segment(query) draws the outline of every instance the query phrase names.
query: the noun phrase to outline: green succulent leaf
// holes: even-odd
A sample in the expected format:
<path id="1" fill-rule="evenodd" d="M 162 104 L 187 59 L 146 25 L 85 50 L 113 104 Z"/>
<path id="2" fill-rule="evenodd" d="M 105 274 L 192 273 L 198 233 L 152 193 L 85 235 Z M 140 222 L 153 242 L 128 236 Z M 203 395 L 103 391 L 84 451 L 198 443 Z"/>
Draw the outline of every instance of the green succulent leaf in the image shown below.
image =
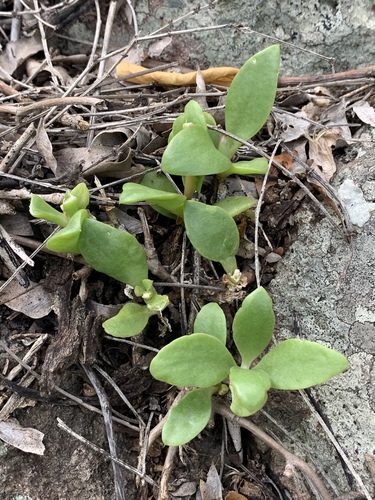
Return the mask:
<path id="1" fill-rule="evenodd" d="M 171 408 L 162 432 L 162 439 L 164 444 L 170 446 L 180 446 L 190 441 L 198 435 L 206 426 L 210 418 L 212 409 L 211 398 L 215 388 L 210 387 L 193 390 L 187 394 L 184 398 Z"/>
<path id="2" fill-rule="evenodd" d="M 254 207 L 257 203 L 256 199 L 250 196 L 229 196 L 214 204 L 214 206 L 217 206 L 225 210 L 232 218 L 244 212 L 249 209 Z"/>
<path id="3" fill-rule="evenodd" d="M 230 169 L 223 174 L 220 175 L 221 178 L 226 176 L 235 174 L 240 175 L 263 175 L 267 173 L 268 167 L 268 161 L 264 157 L 260 158 L 256 158 L 250 161 L 240 161 L 233 163 Z"/>
<path id="4" fill-rule="evenodd" d="M 344 371 L 348 365 L 348 361 L 343 355 L 336 351 L 314 342 L 298 339 L 290 339 L 282 342 L 268 352 L 255 367 L 254 370 L 262 370 L 268 373 L 271 380 L 271 387 L 276 389 L 293 390 L 302 389 L 321 384 L 338 374 Z"/>
<path id="5" fill-rule="evenodd" d="M 78 205 L 78 209 L 82 209 L 86 208 L 89 204 L 90 198 L 90 194 L 88 189 L 85 183 L 83 182 L 75 186 L 71 193 L 74 197 L 76 197 Z"/>
<path id="6" fill-rule="evenodd" d="M 267 373 L 261 370 L 248 370 L 236 366 L 231 368 L 229 376 L 230 382 L 230 388 L 232 396 L 232 403 L 230 407 L 233 413 L 241 417 L 247 417 L 257 412 L 263 407 L 267 400 L 267 392 L 271 386 L 270 378 Z"/>
<path id="7" fill-rule="evenodd" d="M 214 336 L 218 339 L 225 345 L 226 341 L 227 332 L 226 321 L 225 315 L 221 307 L 216 303 L 209 303 L 204 305 L 197 315 L 194 324 L 194 333 L 203 333 Z"/>
<path id="8" fill-rule="evenodd" d="M 241 277 L 238 268 L 237 261 L 235 256 L 230 256 L 225 259 L 220 261 L 220 263 L 229 277 L 231 282 L 236 285 L 238 284 Z M 237 278 L 236 274 L 238 274 Z"/>
<path id="9" fill-rule="evenodd" d="M 176 119 L 173 124 L 172 130 L 169 136 L 168 141 L 169 142 L 183 129 L 185 125 L 191 123 L 200 125 L 207 129 L 206 123 L 210 123 L 212 126 L 212 120 L 205 115 L 212 116 L 207 113 L 203 112 L 201 106 L 194 100 L 190 100 L 186 105 L 184 109 L 184 113 L 178 117 Z M 215 121 L 213 120 L 215 125 L 216 125 Z"/>
<path id="10" fill-rule="evenodd" d="M 85 183 L 80 183 L 71 191 L 66 191 L 62 207 L 63 211 L 65 215 L 69 218 L 73 216 L 79 209 L 84 209 L 88 206 L 90 197 L 88 189 Z"/>
<path id="11" fill-rule="evenodd" d="M 237 227 L 232 217 L 223 209 L 217 206 L 209 206 L 197 201 L 187 201 L 185 205 L 184 214 L 184 220 L 187 234 L 194 248 L 204 257 L 213 261 L 224 261 L 237 253 L 239 245 L 239 235 Z"/>
<path id="12" fill-rule="evenodd" d="M 150 317 L 154 314 L 147 306 L 131 302 L 127 302 L 115 316 L 105 321 L 102 325 L 106 333 L 114 337 L 123 338 L 127 338 L 139 334 L 146 326 Z"/>
<path id="13" fill-rule="evenodd" d="M 49 250 L 56 252 L 65 253 L 80 254 L 80 249 L 79 242 L 81 235 L 83 223 L 89 215 L 87 209 L 81 209 L 75 213 L 70 219 L 66 227 L 60 230 L 47 241 L 46 246 Z"/>
<path id="14" fill-rule="evenodd" d="M 64 228 L 68 223 L 68 218 L 61 212 L 55 209 L 39 196 L 33 194 L 31 198 L 30 209 L 29 207 L 30 212 L 33 217 L 43 219 L 56 224 Z"/>
<path id="15" fill-rule="evenodd" d="M 80 252 L 88 263 L 96 270 L 134 287 L 141 284 L 143 279 L 147 279 L 148 273 L 148 268 L 146 256 L 142 247 L 135 237 L 125 231 L 120 230 L 93 219 L 86 219 L 83 224 L 80 240 Z"/>
<path id="16" fill-rule="evenodd" d="M 172 193 L 176 193 L 175 188 L 165 174 L 159 170 L 152 170 L 145 175 L 144 175 L 140 183 L 142 185 L 153 189 Z M 150 206 L 156 211 L 167 217 L 174 219 L 176 218 L 176 215 L 160 206 L 160 205 L 154 203 L 150 203 Z"/>
<path id="17" fill-rule="evenodd" d="M 228 157 L 219 152 L 215 147 L 205 126 L 194 124 L 187 124 L 169 143 L 162 157 L 162 167 L 163 171 L 173 175 L 188 176 L 196 176 L 216 174 L 226 171 L 231 167 L 231 163 Z"/>
<path id="18" fill-rule="evenodd" d="M 196 387 L 208 387 L 219 384 L 229 373 L 230 368 L 236 364 L 232 356 L 220 340 L 210 335 L 202 333 L 195 333 L 177 339 L 162 348 L 150 364 L 150 372 L 155 379 L 177 386 Z"/>
<path id="19" fill-rule="evenodd" d="M 246 297 L 236 314 L 233 323 L 233 338 L 242 359 L 242 367 L 249 368 L 252 362 L 268 345 L 272 337 L 275 322 L 271 299 L 263 287 L 259 287 Z"/>
<path id="20" fill-rule="evenodd" d="M 176 193 L 168 192 L 155 189 L 142 185 L 134 183 L 125 183 L 119 201 L 120 204 L 131 204 L 145 201 L 151 204 L 155 203 L 166 210 L 182 217 L 183 213 L 183 207 L 186 200 L 186 196 Z"/>
<path id="21" fill-rule="evenodd" d="M 266 121 L 272 109 L 276 93 L 280 60 L 280 50 L 278 45 L 273 45 L 252 56 L 241 68 L 233 80 L 228 91 L 225 109 L 225 122 L 226 130 L 244 140 L 247 140 L 255 135 L 259 131 Z M 237 141 L 229 140 L 230 146 L 226 151 L 230 158 L 240 145 Z M 224 154 L 224 149 L 219 148 Z"/>
<path id="22" fill-rule="evenodd" d="M 162 171 L 158 170 L 152 169 L 143 176 L 140 182 L 141 185 L 151 188 L 155 190 L 172 193 L 177 193 L 174 187 L 170 181 Z"/>

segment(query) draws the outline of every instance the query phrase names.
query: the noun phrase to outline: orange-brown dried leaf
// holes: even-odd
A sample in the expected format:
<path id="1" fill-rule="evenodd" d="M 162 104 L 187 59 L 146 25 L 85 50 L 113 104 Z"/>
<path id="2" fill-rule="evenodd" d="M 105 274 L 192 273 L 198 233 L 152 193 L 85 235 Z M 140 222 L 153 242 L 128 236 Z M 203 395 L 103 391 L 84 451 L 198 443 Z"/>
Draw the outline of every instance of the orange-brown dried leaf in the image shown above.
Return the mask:
<path id="1" fill-rule="evenodd" d="M 160 85 L 173 86 L 178 86 L 195 85 L 197 75 L 197 71 L 192 71 L 184 74 L 182 73 L 162 71 L 157 71 L 129 79 L 130 82 L 140 84 L 156 83 Z M 203 77 L 206 84 L 210 83 L 229 87 L 235 75 L 238 73 L 239 69 L 231 67 L 214 67 L 201 71 Z M 134 73 L 138 73 L 146 70 L 146 68 L 126 61 L 123 61 L 116 66 L 116 73 L 119 78 L 130 75 Z"/>

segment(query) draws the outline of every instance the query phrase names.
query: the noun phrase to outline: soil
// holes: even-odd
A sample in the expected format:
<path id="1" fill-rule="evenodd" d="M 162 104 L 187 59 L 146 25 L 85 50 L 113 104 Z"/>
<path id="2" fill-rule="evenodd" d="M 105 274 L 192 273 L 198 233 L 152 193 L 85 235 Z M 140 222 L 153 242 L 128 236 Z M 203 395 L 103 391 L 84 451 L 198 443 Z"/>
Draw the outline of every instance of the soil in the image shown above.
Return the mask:
<path id="1" fill-rule="evenodd" d="M 243 440 L 239 450 L 224 418 L 216 413 L 205 430 L 189 444 L 179 449 L 168 476 L 163 469 L 171 451 L 157 437 L 145 455 L 141 450 L 147 437 L 139 432 L 139 420 L 153 430 L 167 412 L 177 392 L 152 378 L 147 369 L 155 351 L 190 329 L 196 306 L 211 301 L 220 302 L 230 323 L 243 297 L 256 288 L 254 265 L 254 220 L 241 215 L 235 219 L 242 239 L 238 260 L 248 285 L 234 295 L 224 289 L 221 266 L 201 260 L 197 283 L 197 256 L 188 245 L 183 257 L 183 231 L 179 224 L 143 206 L 157 257 L 167 274 L 179 276 L 181 262 L 185 266 L 183 280 L 193 285 L 182 294 L 179 288 L 171 288 L 157 271 L 152 277 L 161 293 L 168 293 L 171 304 L 163 323 L 153 319 L 135 342 L 125 343 L 105 335 L 100 323 L 127 300 L 122 285 L 98 272 L 87 270 L 81 259 L 41 251 L 34 256 L 35 266 L 22 268 L 0 300 L 0 341 L 22 360 L 37 341 L 41 346 L 25 360 L 41 378 L 27 380 L 27 371 L 3 348 L 0 359 L 2 385 L 0 420 L 16 419 L 23 428 L 37 429 L 44 434 L 45 453 L 39 456 L 0 442 L 0 491 L 3 500 L 58 500 L 73 499 L 108 500 L 122 498 L 116 485 L 120 478 L 128 499 L 190 499 L 213 500 L 310 499 L 317 498 L 309 483 L 298 473 L 285 470 L 285 460 L 248 432 L 240 431 Z M 93 65 L 85 81 L 76 86 L 72 95 L 78 96 L 92 85 L 89 94 L 105 101 L 90 125 L 95 134 L 104 129 L 109 134 L 92 156 L 88 153 L 90 106 L 78 104 L 69 115 L 79 121 L 45 123 L 32 111 L 21 119 L 12 111 L 0 109 L 1 155 L 0 200 L 5 202 L 0 214 L 0 224 L 28 254 L 52 232 L 48 224 L 35 224 L 28 212 L 30 193 L 58 195 L 83 180 L 91 188 L 100 187 L 91 200 L 90 209 L 98 219 L 124 226 L 145 243 L 145 229 L 140 222 L 138 206 L 120 210 L 116 206 L 124 179 L 159 165 L 173 119 L 184 107 L 171 101 L 196 88 L 165 88 L 155 85 L 121 84 L 109 73 L 101 87 L 96 79 L 98 67 Z M 267 288 L 277 274 L 277 265 L 297 237 L 299 215 L 314 206 L 307 193 L 312 193 L 327 210 L 338 201 L 330 196 L 324 176 L 314 177 L 309 170 L 311 158 L 302 157 L 307 143 L 293 144 L 284 138 L 289 125 L 273 117 L 254 139 L 254 145 L 271 155 L 279 132 L 290 149 L 277 148 L 276 158 L 288 172 L 272 169 L 260 216 L 259 252 L 261 261 L 261 284 Z M 46 2 L 51 9 L 43 12 L 43 19 L 60 27 L 52 33 L 46 26 L 48 51 L 59 71 L 52 77 L 48 63 L 34 73 L 26 67 L 32 57 L 38 64 L 46 60 L 38 35 L 41 28 L 36 15 L 21 16 L 22 32 L 18 32 L 18 41 L 28 38 L 30 51 L 15 45 L 19 51 L 7 69 L 14 78 L 2 77 L 1 97 L 14 109 L 60 95 L 88 65 L 91 46 L 63 38 L 78 18 L 94 34 L 97 18 L 93 3 L 80 1 L 65 5 Z M 309 101 L 327 98 L 336 102 L 352 91 L 359 100 L 373 97 L 355 81 L 349 85 L 313 90 L 313 86 L 287 88 L 277 93 L 277 104 L 292 115 Z M 296 393 L 274 392 L 264 409 L 268 414 L 283 413 L 292 431 L 308 418 L 309 412 Z M 109 456 L 108 435 L 97 395 L 88 378 L 88 370 L 93 370 L 101 381 L 114 415 L 114 440 L 119 458 L 128 466 L 115 470 Z M 2 235 L 2 245 L 11 261 L 1 255 L 0 274 L 3 284 L 23 260 Z M 8 168 L 3 167 L 5 155 L 31 122 L 39 132 L 24 144 L 17 160 Z M 260 194 L 261 178 L 241 179 L 224 187 L 229 193 Z M 158 60 L 145 60 L 145 66 L 177 61 L 182 66 L 190 63 L 187 47 L 182 47 L 176 60 L 167 49 Z M 117 33 L 132 16 L 126 2 L 120 4 L 113 33 Z M 207 103 L 211 109 L 221 105 L 224 88 L 207 87 Z M 4 9 L 9 15 L 2 29 L 10 36 L 13 2 L 5 2 Z M 354 126 L 362 124 L 351 110 L 337 119 Z M 218 187 L 210 178 L 201 191 L 210 200 Z M 100 375 L 100 369 L 124 392 L 128 402 L 121 398 L 111 383 Z M 58 425 L 58 419 L 87 441 L 81 441 Z M 237 159 L 251 158 L 249 147 L 240 148 Z M 110 2 L 100 2 L 101 15 L 106 19 Z M 339 493 L 358 489 L 347 481 Z M 167 478 L 167 488 L 161 497 L 159 484 Z M 129 466 L 143 472 L 143 480 L 129 470 Z M 154 106 L 161 103 L 169 105 L 156 113 Z M 8 376 L 18 365 L 22 369 L 13 377 Z M 194 289 L 193 283 L 211 288 Z M 264 428 L 261 416 L 254 418 Z M 180 310 L 186 307 L 186 321 Z M 67 393 L 56 392 L 56 385 Z M 334 156 L 344 153 L 339 147 Z M 99 34 L 104 36 L 105 22 Z M 69 393 L 81 401 L 69 399 Z M 119 132 L 118 117 L 123 121 Z"/>

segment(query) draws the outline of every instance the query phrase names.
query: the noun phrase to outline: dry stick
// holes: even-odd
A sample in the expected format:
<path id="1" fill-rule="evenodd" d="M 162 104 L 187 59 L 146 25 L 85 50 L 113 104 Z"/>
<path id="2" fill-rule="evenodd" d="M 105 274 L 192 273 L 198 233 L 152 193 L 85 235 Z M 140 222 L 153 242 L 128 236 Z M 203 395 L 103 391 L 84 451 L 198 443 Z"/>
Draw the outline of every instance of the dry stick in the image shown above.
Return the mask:
<path id="1" fill-rule="evenodd" d="M 102 22 L 101 17 L 100 9 L 99 0 L 95 0 L 96 18 L 96 26 L 95 30 L 94 39 L 90 56 L 87 63 L 86 68 L 94 66 L 94 62 L 96 57 L 96 53 L 99 42 L 100 36 L 100 31 Z M 82 83 L 86 83 L 85 82 L 87 78 L 87 74 L 86 73 L 83 79 L 82 78 Z"/>
<path id="2" fill-rule="evenodd" d="M 354 468 L 350 460 L 333 434 L 326 424 L 323 419 L 313 406 L 303 390 L 298 391 L 302 397 L 312 413 L 319 423 L 342 459 L 358 484 L 367 500 L 372 500 L 372 497 L 365 486 L 361 478 Z"/>
<path id="3" fill-rule="evenodd" d="M 41 17 L 37 15 L 34 15 L 38 22 L 39 31 L 40 31 L 42 45 L 47 65 L 51 74 L 52 81 L 58 89 L 59 87 L 59 83 L 55 73 L 55 70 L 52 63 L 50 53 L 48 46 L 44 27 L 44 23 L 48 25 L 50 28 L 55 29 L 55 27 L 50 25 L 41 19 Z M 34 8 L 37 10 L 39 7 L 38 0 L 34 0 Z"/>
<path id="4" fill-rule="evenodd" d="M 104 335 L 107 340 L 117 341 L 115 342 L 125 343 L 135 347 L 140 348 L 154 352 L 158 353 L 159 349 L 154 348 L 138 342 L 131 341 L 127 339 L 124 339 L 115 337 L 108 335 Z"/>
<path id="5" fill-rule="evenodd" d="M 166 421 L 168 417 L 169 411 L 158 423 L 150 432 L 148 440 L 148 448 L 152 447 L 151 446 L 155 441 L 161 434 Z M 175 405 L 187 394 L 188 390 L 186 389 L 181 389 L 178 394 L 175 398 L 172 405 Z"/>
<path id="6" fill-rule="evenodd" d="M 331 74 L 311 75 L 284 77 L 279 78 L 278 83 L 278 87 L 295 86 L 306 84 L 315 84 L 313 85 L 329 83 L 335 83 L 341 80 L 347 80 L 367 78 L 371 78 L 375 77 L 375 66 L 367 66 L 369 67 L 345 71 Z"/>
<path id="7" fill-rule="evenodd" d="M 25 106 L 19 107 L 11 105 L 0 105 L 0 112 L 3 112 L 16 115 L 16 116 L 21 118 L 28 115 L 33 112 L 43 110 L 54 107 L 58 106 L 81 105 L 96 105 L 104 101 L 98 98 L 90 97 L 78 97 L 66 97 L 50 98 L 39 101 Z"/>
<path id="8" fill-rule="evenodd" d="M 79 398 L 73 395 L 62 389 L 58 386 L 54 384 L 53 387 L 56 391 L 61 394 L 65 397 L 73 401 L 79 405 L 93 412 L 101 415 L 101 411 L 97 408 L 85 402 Z M 4 342 L 0 340 L 0 347 L 5 350 L 8 354 L 27 371 L 33 375 L 38 381 L 41 379 L 41 375 L 36 372 L 26 363 L 13 352 Z M 132 425 L 124 420 L 120 419 L 121 418 L 112 417 L 113 421 L 130 428 L 131 429 L 138 432 L 138 427 Z"/>
<path id="9" fill-rule="evenodd" d="M 180 308 L 181 330 L 183 334 L 186 334 L 188 326 L 187 320 L 187 316 L 185 296 L 185 291 L 184 287 L 181 287 L 180 292 Z M 187 239 L 186 230 L 183 233 L 183 238 L 181 252 L 180 275 L 180 283 L 184 283 L 185 273 L 185 268 L 186 256 L 185 258 L 186 250 L 186 243 Z"/>
<path id="10" fill-rule="evenodd" d="M 290 47 L 298 50 L 302 52 L 305 52 L 327 61 L 331 64 L 332 68 L 335 58 L 323 55 L 313 51 L 309 49 L 307 49 L 297 46 L 291 42 L 287 42 L 281 39 L 274 36 L 265 34 L 254 30 L 248 27 L 239 26 L 231 25 L 233 27 L 239 29 L 239 31 L 246 33 L 250 33 L 262 36 L 262 38 L 265 38 L 273 40 L 279 43 Z"/>
<path id="11" fill-rule="evenodd" d="M 163 468 L 161 476 L 160 484 L 160 488 L 158 496 L 158 500 L 169 500 L 170 498 L 168 485 L 168 481 L 173 467 L 173 462 L 175 457 L 177 453 L 178 447 L 172 446 L 168 448 L 168 449 Z"/>
<path id="12" fill-rule="evenodd" d="M 102 412 L 104 421 L 110 453 L 112 458 L 117 458 L 117 439 L 113 427 L 111 404 L 107 395 L 101 383 L 92 368 L 86 365 L 81 364 L 82 367 L 95 390 L 98 397 Z M 116 500 L 126 500 L 126 495 L 125 488 L 126 482 L 123 477 L 122 470 L 116 462 L 112 460 L 112 464 L 114 476 Z"/>
<path id="13" fill-rule="evenodd" d="M 163 280 L 173 283 L 175 280 L 165 269 L 160 262 L 154 246 L 153 240 L 148 224 L 146 216 L 143 209 L 139 207 L 138 210 L 138 214 L 140 218 L 144 235 L 144 248 L 146 253 L 148 264 L 149 269 L 151 273 Z"/>
<path id="14" fill-rule="evenodd" d="M 34 124 L 32 122 L 18 139 L 17 139 L 1 162 L 0 167 L 0 172 L 7 172 L 13 164 L 17 159 L 21 151 L 31 138 L 34 134 L 35 130 Z"/>
<path id="15" fill-rule="evenodd" d="M 259 411 L 288 438 L 295 446 L 309 457 L 309 461 L 315 469 L 330 487 L 337 497 L 339 495 L 339 491 L 337 486 L 324 469 L 321 463 L 317 463 L 317 462 L 313 457 L 314 452 L 310 446 L 305 443 L 302 443 L 297 439 L 276 419 L 263 409 Z M 270 430 L 265 429 L 271 436 L 275 438 L 275 440 L 279 439 L 275 433 Z"/>
<path id="16" fill-rule="evenodd" d="M 258 247 L 259 231 L 259 220 L 261 208 L 262 203 L 268 179 L 269 172 L 272 165 L 273 160 L 280 142 L 279 139 L 274 148 L 271 156 L 268 163 L 268 168 L 263 180 L 261 190 L 256 208 L 255 215 L 255 225 L 254 246 L 254 250 L 255 268 L 255 272 L 257 287 L 260 287 L 260 270 L 259 251 Z"/>
<path id="17" fill-rule="evenodd" d="M 198 10 L 196 8 L 181 16 L 180 17 L 173 20 L 169 21 L 169 23 L 163 26 L 157 30 L 151 33 L 151 35 L 155 35 L 167 29 L 172 27 L 172 26 L 185 20 L 189 17 L 190 17 L 198 13 L 211 8 L 218 3 L 219 0 L 214 0 L 207 4 L 200 6 Z"/>
<path id="18" fill-rule="evenodd" d="M 101 58 L 98 68 L 97 76 L 96 80 L 100 80 L 104 74 L 106 61 L 105 58 L 107 54 L 112 34 L 114 21 L 117 9 L 117 0 L 111 0 L 109 5 L 104 35 L 102 47 Z M 87 137 L 87 147 L 89 147 L 94 137 L 94 130 L 89 130 Z M 95 122 L 95 106 L 91 106 L 90 126 Z M 99 90 L 95 88 L 94 95 L 98 94 Z"/>
<path id="19" fill-rule="evenodd" d="M 154 411 L 151 411 L 148 420 L 146 428 L 140 428 L 139 439 L 139 449 L 140 449 L 138 457 L 138 467 L 140 471 L 144 474 L 146 473 L 146 463 L 148 447 L 148 441 L 152 420 L 154 416 Z M 144 485 L 144 481 L 142 480 L 137 476 L 136 479 L 137 486 Z"/>
<path id="20" fill-rule="evenodd" d="M 21 271 L 26 267 L 27 263 L 28 262 L 24 261 L 16 268 L 12 274 L 0 287 L 0 293 L 11 283 L 14 278 L 18 276 Z M 37 247 L 37 249 L 28 257 L 32 260 L 34 256 L 38 254 L 48 240 L 49 239 L 60 229 L 59 225 L 48 237 L 44 242 Z"/>
<path id="21" fill-rule="evenodd" d="M 57 418 L 58 427 L 62 429 L 71 435 L 78 440 L 104 456 L 107 458 L 120 465 L 127 470 L 133 473 L 137 476 L 140 477 L 153 487 L 157 487 L 157 486 L 154 480 L 148 476 L 144 474 L 135 468 L 127 464 L 121 460 L 117 458 L 111 456 L 108 452 L 101 448 L 96 445 L 82 436 L 76 433 L 70 428 L 58 417 Z"/>
<path id="22" fill-rule="evenodd" d="M 298 177 L 287 169 L 281 164 L 273 159 L 273 165 L 277 167 L 282 173 L 294 181 L 308 196 L 319 208 L 324 214 L 335 229 L 339 229 L 339 225 L 319 201 L 311 192 L 302 182 Z M 228 136 L 246 146 L 261 156 L 262 156 L 270 161 L 271 157 L 259 148 L 254 145 L 224 130 L 219 127 L 214 127 L 207 124 L 207 128 L 217 131 L 224 135 Z"/>
<path id="23" fill-rule="evenodd" d="M 19 13 L 21 12 L 23 8 L 22 3 L 18 0 L 14 0 L 13 7 L 11 26 L 10 38 L 10 42 L 13 42 L 18 40 L 21 29 L 21 18 L 19 17 Z"/>
<path id="24" fill-rule="evenodd" d="M 340 209 L 339 215 L 344 226 L 347 230 L 349 237 L 353 232 L 353 227 L 348 210 L 332 186 L 313 169 L 304 162 L 289 148 L 283 143 L 282 148 L 290 154 L 295 161 L 304 167 L 309 176 L 321 185 L 321 186 L 335 202 Z M 310 177 L 307 177 L 308 182 Z"/>
<path id="25" fill-rule="evenodd" d="M 286 449 L 253 423 L 245 418 L 238 417 L 231 412 L 230 409 L 223 405 L 213 401 L 213 411 L 221 415 L 252 433 L 255 436 L 259 438 L 271 448 L 281 454 L 284 458 L 286 462 L 286 466 L 295 467 L 305 474 L 318 491 L 322 499 L 323 500 L 332 500 L 331 495 L 318 475 L 306 462 Z"/>
<path id="26" fill-rule="evenodd" d="M 126 0 L 127 4 L 132 16 L 133 23 L 134 29 L 134 33 L 135 37 L 138 37 L 139 33 L 138 23 L 135 11 L 132 3 L 131 0 Z"/>
<path id="27" fill-rule="evenodd" d="M 135 416 L 138 421 L 139 421 L 140 427 L 144 428 L 145 424 L 143 420 L 135 409 L 131 404 L 123 392 L 120 388 L 110 376 L 96 364 L 94 364 L 94 368 L 109 382 L 120 397 L 124 402 L 126 405 Z"/>

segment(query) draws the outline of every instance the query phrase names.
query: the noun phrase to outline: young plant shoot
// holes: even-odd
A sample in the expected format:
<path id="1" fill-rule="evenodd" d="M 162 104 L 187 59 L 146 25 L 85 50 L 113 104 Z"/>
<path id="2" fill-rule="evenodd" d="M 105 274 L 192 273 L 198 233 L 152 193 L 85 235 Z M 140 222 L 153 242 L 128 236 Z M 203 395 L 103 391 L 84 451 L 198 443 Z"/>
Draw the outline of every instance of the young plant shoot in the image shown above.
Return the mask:
<path id="1" fill-rule="evenodd" d="M 205 258 L 220 263 L 236 285 L 239 278 L 234 278 L 237 268 L 236 255 L 239 245 L 239 235 L 233 217 L 255 206 L 256 200 L 250 196 L 235 196 L 226 198 L 211 206 L 192 199 L 195 192 L 200 193 L 204 178 L 208 175 L 217 175 L 221 180 L 232 174 L 250 175 L 266 173 L 268 162 L 263 158 L 233 163 L 232 158 L 241 143 L 215 130 L 209 129 L 207 125 L 217 126 L 213 116 L 203 110 L 197 102 L 192 100 L 185 106 L 184 113 L 175 120 L 161 163 L 162 171 L 171 175 L 183 177 L 184 194 L 177 193 L 166 178 L 160 175 L 158 181 L 153 174 L 153 181 L 148 181 L 146 176 L 141 184 L 125 183 L 119 203 L 128 204 L 147 201 L 151 206 L 165 215 L 182 219 L 189 239 L 194 248 Z M 235 77 L 228 91 L 225 109 L 225 119 L 226 131 L 245 141 L 254 136 L 263 126 L 271 112 L 276 92 L 280 60 L 279 45 L 273 45 L 255 55 L 246 62 Z"/>
<path id="2" fill-rule="evenodd" d="M 55 252 L 81 254 L 89 265 L 95 269 L 135 289 L 135 295 L 143 298 L 146 305 L 127 302 L 116 316 L 111 318 L 103 323 L 103 327 L 108 334 L 118 337 L 128 337 L 140 333 L 146 325 L 150 316 L 159 314 L 169 303 L 168 297 L 157 293 L 148 277 L 148 267 L 146 255 L 143 248 L 136 238 L 128 232 L 118 229 L 94 219 L 86 208 L 89 203 L 89 191 L 84 183 L 80 183 L 71 191 L 66 193 L 61 207 L 61 213 L 35 194 L 31 197 L 30 212 L 34 217 L 42 218 L 63 227 L 46 242 L 47 248 Z"/>
<path id="3" fill-rule="evenodd" d="M 178 446 L 186 443 L 198 435 L 208 423 L 211 413 L 211 399 L 214 394 L 220 395 L 230 391 L 231 395 L 231 409 L 234 414 L 243 417 L 249 416 L 260 410 L 266 404 L 268 389 L 294 390 L 306 388 L 323 383 L 346 369 L 348 364 L 347 359 L 338 352 L 314 342 L 297 339 L 291 339 L 283 341 L 271 349 L 255 364 L 254 363 L 271 342 L 274 326 L 274 316 L 271 299 L 264 288 L 260 287 L 250 294 L 243 302 L 236 314 L 232 326 L 234 343 L 241 357 L 241 366 L 237 365 L 232 355 L 225 346 L 227 337 L 225 316 L 221 308 L 215 303 L 206 304 L 198 314 L 194 324 L 194 332 L 190 335 L 178 338 L 160 350 L 150 364 L 150 371 L 154 378 L 176 386 L 194 388 L 170 410 L 162 435 L 163 442 L 168 445 Z"/>

